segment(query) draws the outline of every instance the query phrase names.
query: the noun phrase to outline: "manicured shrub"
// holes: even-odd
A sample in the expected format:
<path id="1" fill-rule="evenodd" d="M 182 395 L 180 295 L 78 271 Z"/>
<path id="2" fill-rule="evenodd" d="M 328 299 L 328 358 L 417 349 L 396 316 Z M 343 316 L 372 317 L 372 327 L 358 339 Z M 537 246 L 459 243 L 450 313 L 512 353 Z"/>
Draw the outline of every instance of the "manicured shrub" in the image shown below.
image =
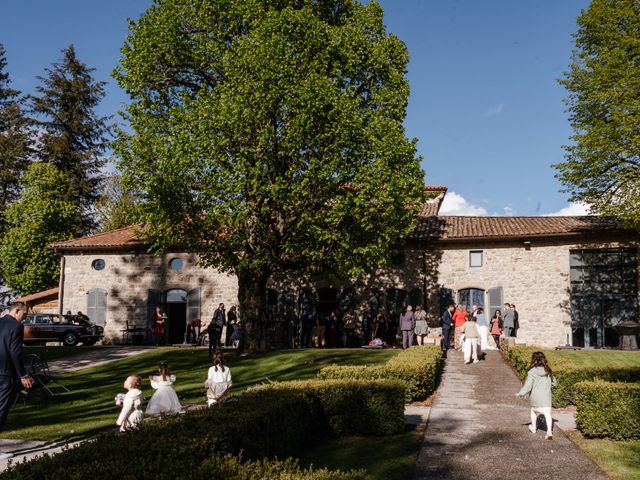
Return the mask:
<path id="1" fill-rule="evenodd" d="M 424 346 L 414 346 L 400 353 L 381 366 L 344 366 L 332 365 L 325 367 L 319 371 L 318 378 L 322 379 L 369 380 L 397 380 L 403 382 L 405 389 L 405 402 L 423 399 L 435 391 L 438 384 L 444 360 L 443 352 L 440 347 Z"/>
<path id="2" fill-rule="evenodd" d="M 588 437 L 605 437 L 618 440 L 640 439 L 640 384 L 628 383 L 596 381 L 578 382 L 574 387 L 574 398 L 577 409 L 576 416 L 578 427 L 583 434 Z"/>
<path id="3" fill-rule="evenodd" d="M 153 474 L 132 462 L 127 466 L 131 468 L 120 477 L 127 480 L 154 478 L 158 479 L 223 480 L 366 480 L 366 472 L 360 470 L 342 471 L 332 471 L 325 469 L 301 468 L 297 460 L 289 459 L 284 461 L 274 460 L 243 461 L 241 457 L 228 454 L 215 454 L 198 464 L 178 463 L 175 468 L 161 473 Z M 113 480 L 114 470 L 108 465 L 94 461 L 90 458 L 85 459 L 77 458 L 78 464 L 66 470 L 60 466 L 57 469 L 55 459 L 60 456 L 48 458 L 44 461 L 33 462 L 12 467 L 0 478 L 27 480 L 80 480 L 88 478 L 99 480 Z"/>
<path id="4" fill-rule="evenodd" d="M 558 385 L 553 392 L 553 406 L 557 408 L 575 404 L 574 393 L 574 386 L 579 382 L 586 381 L 601 380 L 613 382 L 640 382 L 640 366 L 633 365 L 624 367 L 607 365 L 579 364 L 575 361 L 576 355 L 590 355 L 597 354 L 602 362 L 606 361 L 607 354 L 625 354 L 634 355 L 629 352 L 608 352 L 604 351 L 598 352 L 568 352 L 548 350 L 543 350 L 552 369 Z M 525 380 L 532 353 L 541 349 L 533 347 L 514 347 L 506 353 L 509 363 L 514 366 L 521 379 Z"/>
<path id="5" fill-rule="evenodd" d="M 388 380 L 365 381 L 361 380 L 312 380 L 308 381 L 279 382 L 261 386 L 254 391 L 272 391 L 302 394 L 311 404 L 312 408 L 317 409 L 319 404 L 323 416 L 332 432 L 339 435 L 387 435 L 399 433 L 404 430 L 404 402 L 405 390 L 403 382 Z"/>

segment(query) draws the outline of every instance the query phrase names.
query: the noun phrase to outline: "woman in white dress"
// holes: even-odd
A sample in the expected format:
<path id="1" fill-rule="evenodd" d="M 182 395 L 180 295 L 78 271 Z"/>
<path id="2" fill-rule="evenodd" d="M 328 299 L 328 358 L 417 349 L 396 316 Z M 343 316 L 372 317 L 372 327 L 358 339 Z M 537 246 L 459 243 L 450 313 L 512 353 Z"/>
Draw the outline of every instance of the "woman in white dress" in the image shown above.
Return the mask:
<path id="1" fill-rule="evenodd" d="M 116 405 L 122 405 L 122 410 L 116 422 L 122 432 L 129 430 L 135 429 L 142 425 L 143 419 L 142 405 L 144 398 L 142 391 L 140 390 L 142 381 L 140 376 L 136 375 L 131 375 L 124 381 L 124 388 L 129 391 L 124 395 L 120 394 L 116 398 Z"/>
<path id="2" fill-rule="evenodd" d="M 156 390 L 149 402 L 146 411 L 149 415 L 172 414 L 180 413 L 183 409 L 176 393 L 172 386 L 176 379 L 175 375 L 171 375 L 167 364 L 163 362 L 160 365 L 158 371 L 159 375 L 149 377 L 150 382 L 152 387 Z"/>
<path id="3" fill-rule="evenodd" d="M 230 369 L 224 365 L 223 355 L 221 351 L 215 351 L 213 358 L 213 366 L 208 369 L 208 377 L 205 383 L 207 401 L 207 405 L 210 406 L 224 401 L 228 395 L 228 391 L 232 384 Z"/>
<path id="4" fill-rule="evenodd" d="M 489 336 L 489 329 L 490 325 L 489 320 L 484 312 L 483 308 L 478 308 L 476 312 L 476 322 L 478 327 L 480 338 L 480 347 L 481 351 L 494 350 L 495 348 L 490 345 L 488 340 Z"/>

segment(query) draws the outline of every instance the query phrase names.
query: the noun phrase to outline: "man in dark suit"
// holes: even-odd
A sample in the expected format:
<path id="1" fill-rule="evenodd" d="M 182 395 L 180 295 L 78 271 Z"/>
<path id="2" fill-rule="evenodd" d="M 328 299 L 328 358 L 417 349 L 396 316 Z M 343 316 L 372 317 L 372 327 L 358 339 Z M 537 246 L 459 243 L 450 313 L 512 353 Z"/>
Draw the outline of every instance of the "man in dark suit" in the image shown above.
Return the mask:
<path id="1" fill-rule="evenodd" d="M 455 305 L 450 304 L 447 309 L 442 316 L 442 347 L 445 352 L 449 348 L 451 341 L 451 336 L 453 325 L 452 315 L 455 309 Z"/>
<path id="2" fill-rule="evenodd" d="M 19 302 L 15 302 L 8 307 L 8 314 L 0 318 L 0 431 L 3 428 L 9 411 L 14 401 L 15 395 L 20 385 L 25 388 L 31 388 L 33 384 L 33 378 L 28 375 L 22 363 L 23 334 L 24 330 L 22 323 L 27 313 L 26 304 Z M 0 452 L 0 459 L 9 458 L 13 454 Z"/>

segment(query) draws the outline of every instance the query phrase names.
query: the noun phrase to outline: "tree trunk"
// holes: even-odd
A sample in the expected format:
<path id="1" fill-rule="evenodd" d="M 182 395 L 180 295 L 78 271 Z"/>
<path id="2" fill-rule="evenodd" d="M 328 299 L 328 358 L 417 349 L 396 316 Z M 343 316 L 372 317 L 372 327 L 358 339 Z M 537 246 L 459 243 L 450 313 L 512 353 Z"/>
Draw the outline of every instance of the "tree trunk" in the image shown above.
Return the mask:
<path id="1" fill-rule="evenodd" d="M 264 272 L 241 272 L 237 274 L 239 288 L 238 292 L 239 314 L 243 334 L 238 350 L 250 353 L 266 352 L 269 346 L 265 320 L 266 302 L 266 287 L 268 279 L 270 275 Z"/>

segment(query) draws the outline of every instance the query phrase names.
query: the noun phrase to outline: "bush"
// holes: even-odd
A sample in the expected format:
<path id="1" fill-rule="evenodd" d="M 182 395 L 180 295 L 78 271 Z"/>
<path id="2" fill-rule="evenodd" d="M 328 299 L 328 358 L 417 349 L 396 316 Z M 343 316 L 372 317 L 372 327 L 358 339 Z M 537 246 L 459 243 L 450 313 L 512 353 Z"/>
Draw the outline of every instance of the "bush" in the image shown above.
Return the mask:
<path id="1" fill-rule="evenodd" d="M 384 366 L 344 366 L 332 365 L 325 367 L 319 371 L 318 378 L 322 379 L 367 380 L 380 380 L 384 379 L 401 381 L 405 387 L 405 402 L 423 399 L 436 390 L 444 361 L 443 353 L 440 347 L 422 346 L 414 346 L 400 353 L 391 359 Z"/>
<path id="2" fill-rule="evenodd" d="M 310 403 L 311 408 L 320 408 L 327 425 L 336 435 L 391 435 L 404 431 L 404 402 L 405 390 L 403 382 L 387 380 L 366 381 L 360 380 L 311 380 L 307 381 L 279 382 L 257 387 L 254 391 L 272 391 L 302 394 Z"/>
<path id="3" fill-rule="evenodd" d="M 574 398 L 577 409 L 576 418 L 579 429 L 586 437 L 605 437 L 617 440 L 623 440 L 640 439 L 640 384 L 624 383 L 615 383 L 600 381 L 585 381 L 575 384 L 574 389 Z"/>
<path id="4" fill-rule="evenodd" d="M 621 367 L 602 365 L 597 366 L 591 365 L 577 365 L 567 356 L 566 352 L 550 351 L 544 350 L 545 355 L 557 381 L 557 386 L 553 392 L 553 406 L 557 408 L 575 404 L 574 393 L 574 386 L 579 382 L 586 381 L 601 380 L 615 382 L 640 382 L 640 367 L 635 366 Z M 533 347 L 514 347 L 506 353 L 509 363 L 513 365 L 523 381 L 526 377 L 532 353 L 541 349 Z M 605 355 L 610 352 L 597 352 Z M 594 352 L 583 352 L 588 355 Z"/>
<path id="5" fill-rule="evenodd" d="M 159 479 L 192 478 L 251 479 L 255 478 L 328 479 L 363 478 L 359 473 L 353 475 L 324 471 L 308 473 L 288 463 L 258 462 L 246 466 L 241 462 L 234 462 L 227 457 L 222 460 L 221 454 L 241 454 L 249 460 L 279 457 L 299 456 L 309 444 L 328 434 L 388 434 L 400 432 L 404 427 L 403 404 L 404 388 L 397 382 L 309 381 L 275 383 L 254 388 L 238 396 L 238 401 L 230 401 L 212 408 L 200 410 L 176 417 L 149 421 L 140 430 L 119 434 L 105 434 L 92 441 L 53 456 L 49 456 L 15 467 L 0 478 L 19 479 L 72 479 L 155 478 Z M 234 466 L 227 472 L 219 473 L 232 462 Z M 254 471 L 265 471 L 264 476 L 254 475 Z M 210 475 L 215 470 L 217 476 Z"/>

